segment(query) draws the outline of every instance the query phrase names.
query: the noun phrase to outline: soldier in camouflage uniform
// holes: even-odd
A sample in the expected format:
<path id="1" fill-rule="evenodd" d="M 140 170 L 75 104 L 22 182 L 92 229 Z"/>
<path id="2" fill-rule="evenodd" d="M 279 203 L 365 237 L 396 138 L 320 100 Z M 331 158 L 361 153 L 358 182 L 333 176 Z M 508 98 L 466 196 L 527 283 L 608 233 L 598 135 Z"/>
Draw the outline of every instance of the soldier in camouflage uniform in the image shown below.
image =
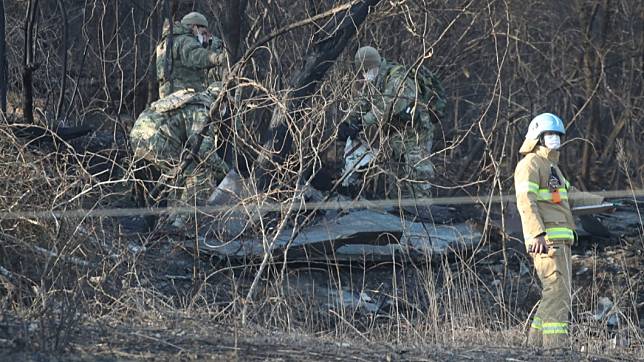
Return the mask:
<path id="1" fill-rule="evenodd" d="M 357 130 L 362 129 L 363 135 L 380 156 L 384 155 L 397 178 L 396 187 L 389 190 L 399 192 L 408 197 L 430 197 L 430 187 L 429 181 L 434 175 L 434 167 L 430 159 L 434 124 L 442 117 L 445 107 L 444 90 L 432 73 L 422 67 L 417 71 L 389 62 L 381 58 L 377 50 L 372 47 L 367 46 L 359 49 L 355 55 L 355 65 L 360 75 L 361 88 L 359 92 L 362 99 L 356 110 L 349 118 L 355 125 L 349 129 Z M 356 120 L 362 123 L 356 127 Z"/>
<path id="2" fill-rule="evenodd" d="M 181 162 L 190 153 L 199 133 L 209 119 L 210 108 L 220 89 L 220 83 L 214 83 L 201 93 L 190 90 L 180 90 L 151 104 L 137 119 L 130 134 L 130 140 L 134 150 L 135 163 L 139 165 L 143 164 L 152 165 L 162 174 L 172 176 L 171 173 L 177 170 Z M 169 206 L 190 206 L 203 203 L 208 197 L 213 188 L 218 184 L 228 171 L 228 166 L 215 154 L 217 129 L 211 126 L 208 133 L 204 137 L 197 157 L 185 171 L 176 188 L 174 194 L 170 196 Z M 171 220 L 175 227 L 181 227 L 187 218 L 175 216 Z"/>
<path id="3" fill-rule="evenodd" d="M 201 13 L 191 12 L 182 18 L 181 22 L 174 22 L 173 29 L 171 65 L 167 64 L 166 48 L 168 44 L 167 40 L 170 33 L 169 23 L 164 25 L 162 37 L 156 49 L 156 57 L 157 77 L 159 84 L 159 96 L 162 98 L 177 90 L 190 89 L 197 91 L 204 91 L 209 81 L 220 80 L 219 73 L 226 61 L 221 40 L 211 35 L 208 31 L 208 21 Z"/>

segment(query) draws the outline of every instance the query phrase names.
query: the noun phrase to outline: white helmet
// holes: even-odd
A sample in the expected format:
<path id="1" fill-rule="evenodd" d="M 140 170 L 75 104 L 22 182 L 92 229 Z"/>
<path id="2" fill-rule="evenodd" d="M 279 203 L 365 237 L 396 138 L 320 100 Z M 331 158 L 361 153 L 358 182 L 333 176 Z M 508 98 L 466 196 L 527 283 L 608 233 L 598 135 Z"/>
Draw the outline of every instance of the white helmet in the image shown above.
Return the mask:
<path id="1" fill-rule="evenodd" d="M 527 133 L 525 137 L 528 139 L 537 140 L 545 132 L 556 132 L 562 135 L 565 135 L 565 128 L 562 120 L 557 116 L 553 114 L 549 113 L 543 113 L 533 118 L 529 125 Z"/>

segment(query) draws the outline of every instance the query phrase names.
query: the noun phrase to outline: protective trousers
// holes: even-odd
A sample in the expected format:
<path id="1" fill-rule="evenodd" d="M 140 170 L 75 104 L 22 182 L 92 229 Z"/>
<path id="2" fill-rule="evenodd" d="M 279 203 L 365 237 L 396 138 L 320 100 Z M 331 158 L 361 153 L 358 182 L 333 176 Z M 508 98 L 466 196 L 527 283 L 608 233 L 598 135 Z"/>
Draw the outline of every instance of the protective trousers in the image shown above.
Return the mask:
<path id="1" fill-rule="evenodd" d="M 540 302 L 529 331 L 528 340 L 529 345 L 536 347 L 553 348 L 566 347 L 570 346 L 569 331 L 569 314 L 571 310 L 571 249 L 569 240 L 548 241 L 549 254 L 532 254 L 536 271 L 543 288 Z"/>
<path id="2" fill-rule="evenodd" d="M 411 128 L 406 130 L 401 134 L 394 134 L 390 136 L 389 146 L 391 147 L 394 160 L 403 160 L 403 167 L 397 167 L 396 173 L 398 180 L 398 186 L 394 190 L 399 188 L 403 197 L 422 198 L 427 197 L 431 197 L 431 185 L 429 182 L 434 176 L 434 166 L 430 159 L 430 153 L 432 144 L 431 133 L 425 129 L 421 130 Z"/>

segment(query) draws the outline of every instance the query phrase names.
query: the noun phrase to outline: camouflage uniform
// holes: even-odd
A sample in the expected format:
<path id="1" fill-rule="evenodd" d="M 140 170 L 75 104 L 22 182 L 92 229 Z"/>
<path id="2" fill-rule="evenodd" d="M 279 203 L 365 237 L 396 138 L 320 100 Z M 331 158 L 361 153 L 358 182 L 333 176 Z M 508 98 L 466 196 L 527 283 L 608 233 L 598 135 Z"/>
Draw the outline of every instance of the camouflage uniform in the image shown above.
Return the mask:
<path id="1" fill-rule="evenodd" d="M 173 45 L 171 74 L 166 76 L 166 52 L 167 38 L 170 30 L 168 25 L 164 26 L 162 37 L 156 49 L 156 57 L 157 77 L 159 84 L 159 93 L 160 99 L 177 90 L 190 88 L 196 91 L 204 91 L 209 81 L 221 80 L 221 70 L 223 55 L 223 48 L 222 41 L 218 38 L 213 36 L 213 40 L 208 49 L 204 48 L 189 27 L 183 25 L 179 22 L 175 22 L 173 28 Z M 213 54 L 222 54 L 220 61 L 213 62 Z"/>
<path id="2" fill-rule="evenodd" d="M 156 166 L 162 174 L 168 175 L 178 167 L 183 159 L 187 156 L 199 133 L 209 119 L 209 109 L 219 88 L 212 86 L 203 92 L 196 92 L 189 90 L 180 90 L 156 102 L 152 103 L 150 107 L 143 111 L 136 121 L 130 134 L 130 140 L 134 150 L 135 160 L 144 160 Z M 228 168 L 215 152 L 217 130 L 210 126 L 208 134 L 204 136 L 197 158 L 184 173 L 185 185 L 181 181 L 177 186 L 177 193 L 169 198 L 176 207 L 179 200 L 190 205 L 203 202 L 209 195 L 213 188 L 227 173 Z"/>
<path id="3" fill-rule="evenodd" d="M 397 185 L 402 184 L 402 192 L 405 196 L 418 197 L 429 197 L 431 185 L 427 182 L 434 177 L 434 166 L 430 160 L 433 132 L 433 122 L 443 116 L 445 105 L 442 86 L 430 72 L 418 73 L 418 80 L 414 80 L 414 74 L 403 67 L 382 60 L 375 82 L 365 82 L 361 94 L 364 98 L 357 111 L 361 115 L 364 132 L 370 140 L 374 134 L 380 134 L 380 142 L 374 143 L 388 158 L 391 154 L 390 162 L 398 179 Z M 422 91 L 433 93 L 428 99 L 423 99 Z M 421 90 L 421 81 L 426 89 Z"/>

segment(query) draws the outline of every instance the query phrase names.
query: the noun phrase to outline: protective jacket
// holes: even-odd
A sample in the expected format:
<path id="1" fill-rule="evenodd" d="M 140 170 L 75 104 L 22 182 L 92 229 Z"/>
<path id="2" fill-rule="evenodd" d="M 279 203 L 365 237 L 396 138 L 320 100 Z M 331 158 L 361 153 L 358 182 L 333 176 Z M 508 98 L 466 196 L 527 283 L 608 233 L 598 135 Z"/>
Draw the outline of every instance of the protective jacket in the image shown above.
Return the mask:
<path id="1" fill-rule="evenodd" d="M 394 121 L 412 122 L 413 128 L 433 130 L 431 121 L 440 118 L 443 114 L 445 107 L 444 91 L 439 81 L 431 72 L 422 67 L 415 77 L 413 72 L 408 72 L 406 68 L 398 64 L 382 61 L 375 84 L 367 84 L 365 91 L 365 102 L 360 105 L 362 109 L 369 109 L 362 117 L 362 122 L 365 127 L 377 124 L 380 119 L 389 119 Z"/>
<path id="2" fill-rule="evenodd" d="M 520 151 L 525 157 L 519 162 L 515 170 L 515 186 L 517 201 L 517 206 L 521 217 L 524 236 L 526 243 L 544 233 L 548 240 L 564 240 L 573 242 L 575 225 L 571 211 L 571 207 L 575 205 L 579 206 L 597 204 L 602 202 L 602 197 L 583 192 L 576 191 L 565 177 L 558 166 L 559 152 L 539 145 L 537 140 L 526 140 Z"/>
<path id="3" fill-rule="evenodd" d="M 431 155 L 434 121 L 440 119 L 445 107 L 444 92 L 438 80 L 427 69 L 420 69 L 416 72 L 408 71 L 405 67 L 382 60 L 375 80 L 364 83 L 360 93 L 362 100 L 348 119 L 354 120 L 361 119 L 361 124 L 365 137 L 372 147 L 379 150 L 385 150 L 385 157 L 376 157 L 381 161 L 385 161 L 388 169 L 397 177 L 388 179 L 384 192 L 393 197 L 403 196 L 416 198 L 431 197 L 431 185 L 428 181 L 434 177 L 434 167 L 431 161 Z"/>
<path id="4" fill-rule="evenodd" d="M 192 30 L 178 22 L 175 22 L 173 28 L 173 41 L 171 61 L 171 73 L 166 75 L 166 53 L 167 39 L 170 33 L 169 26 L 164 26 L 162 37 L 156 49 L 156 56 L 157 78 L 159 82 L 159 89 L 160 97 L 163 97 L 175 91 L 190 88 L 196 91 L 201 91 L 205 90 L 207 83 L 207 70 L 221 64 L 214 63 L 211 56 L 214 52 L 215 47 L 221 46 L 221 42 L 215 38 L 212 45 L 209 49 L 203 48 L 197 37 L 192 34 Z"/>
<path id="5" fill-rule="evenodd" d="M 206 91 L 198 92 L 191 90 L 179 90 L 153 103 L 139 115 L 130 133 L 130 140 L 134 148 L 136 157 L 147 159 L 154 163 L 177 163 L 187 145 L 194 141 L 209 119 L 209 110 L 220 89 L 220 83 L 213 83 Z M 216 135 L 216 129 L 211 126 L 209 135 L 204 138 L 200 152 L 205 156 L 216 148 L 210 144 Z M 161 169 L 172 168 L 159 165 Z"/>

